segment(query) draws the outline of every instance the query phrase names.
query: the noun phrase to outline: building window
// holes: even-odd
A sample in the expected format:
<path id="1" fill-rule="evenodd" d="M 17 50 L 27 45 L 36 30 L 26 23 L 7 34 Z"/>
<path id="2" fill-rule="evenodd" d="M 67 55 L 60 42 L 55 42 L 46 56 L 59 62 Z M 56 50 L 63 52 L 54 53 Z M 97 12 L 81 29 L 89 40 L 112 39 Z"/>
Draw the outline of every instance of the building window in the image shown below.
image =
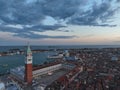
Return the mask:
<path id="1" fill-rule="evenodd" d="M 31 59 L 28 59 L 28 61 L 31 61 Z"/>

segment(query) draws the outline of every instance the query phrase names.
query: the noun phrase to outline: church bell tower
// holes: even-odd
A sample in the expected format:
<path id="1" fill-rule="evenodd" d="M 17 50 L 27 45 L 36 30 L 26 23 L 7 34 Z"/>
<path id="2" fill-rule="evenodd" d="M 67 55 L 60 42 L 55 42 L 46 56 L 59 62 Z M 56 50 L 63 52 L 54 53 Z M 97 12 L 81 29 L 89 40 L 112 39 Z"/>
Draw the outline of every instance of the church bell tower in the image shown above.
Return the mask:
<path id="1" fill-rule="evenodd" d="M 32 84 L 32 52 L 30 48 L 29 43 L 28 45 L 26 54 L 25 67 L 25 82 L 27 82 L 27 84 L 30 84 L 28 85 Z"/>

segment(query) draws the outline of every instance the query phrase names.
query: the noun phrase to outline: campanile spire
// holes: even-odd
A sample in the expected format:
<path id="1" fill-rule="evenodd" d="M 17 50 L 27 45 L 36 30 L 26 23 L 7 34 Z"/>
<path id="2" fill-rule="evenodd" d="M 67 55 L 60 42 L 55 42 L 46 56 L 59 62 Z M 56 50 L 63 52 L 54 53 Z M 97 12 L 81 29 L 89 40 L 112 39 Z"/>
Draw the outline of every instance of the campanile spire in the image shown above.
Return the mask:
<path id="1" fill-rule="evenodd" d="M 25 66 L 25 82 L 27 82 L 29 84 L 33 83 L 32 82 L 32 51 L 31 51 L 29 43 L 28 43 L 26 55 Z"/>

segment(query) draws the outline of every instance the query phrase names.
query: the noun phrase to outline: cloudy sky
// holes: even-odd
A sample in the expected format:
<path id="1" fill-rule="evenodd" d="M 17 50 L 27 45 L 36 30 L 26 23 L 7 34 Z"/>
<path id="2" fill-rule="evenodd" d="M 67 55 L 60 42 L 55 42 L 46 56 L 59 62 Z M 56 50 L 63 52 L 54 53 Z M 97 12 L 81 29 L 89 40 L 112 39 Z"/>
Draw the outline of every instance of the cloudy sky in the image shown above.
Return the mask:
<path id="1" fill-rule="evenodd" d="M 28 40 L 31 44 L 36 45 L 120 45 L 120 0 L 0 0 L 0 46 L 3 45 L 25 45 Z"/>

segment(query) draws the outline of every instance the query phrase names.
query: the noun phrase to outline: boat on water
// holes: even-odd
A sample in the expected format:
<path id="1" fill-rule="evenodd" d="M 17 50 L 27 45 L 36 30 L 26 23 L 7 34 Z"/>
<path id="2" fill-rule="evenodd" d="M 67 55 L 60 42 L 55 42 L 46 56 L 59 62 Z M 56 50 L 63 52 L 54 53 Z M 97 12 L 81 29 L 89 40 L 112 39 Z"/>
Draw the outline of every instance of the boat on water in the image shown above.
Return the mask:
<path id="1" fill-rule="evenodd" d="M 2 66 L 4 67 L 8 67 L 8 64 L 3 64 Z"/>
<path id="2" fill-rule="evenodd" d="M 5 67 L 9 66 L 7 65 L 9 64 L 0 64 L 0 66 Z"/>
<path id="3" fill-rule="evenodd" d="M 58 59 L 63 58 L 64 55 L 61 53 L 53 55 L 48 55 L 48 57 L 46 58 L 51 59 Z"/>

